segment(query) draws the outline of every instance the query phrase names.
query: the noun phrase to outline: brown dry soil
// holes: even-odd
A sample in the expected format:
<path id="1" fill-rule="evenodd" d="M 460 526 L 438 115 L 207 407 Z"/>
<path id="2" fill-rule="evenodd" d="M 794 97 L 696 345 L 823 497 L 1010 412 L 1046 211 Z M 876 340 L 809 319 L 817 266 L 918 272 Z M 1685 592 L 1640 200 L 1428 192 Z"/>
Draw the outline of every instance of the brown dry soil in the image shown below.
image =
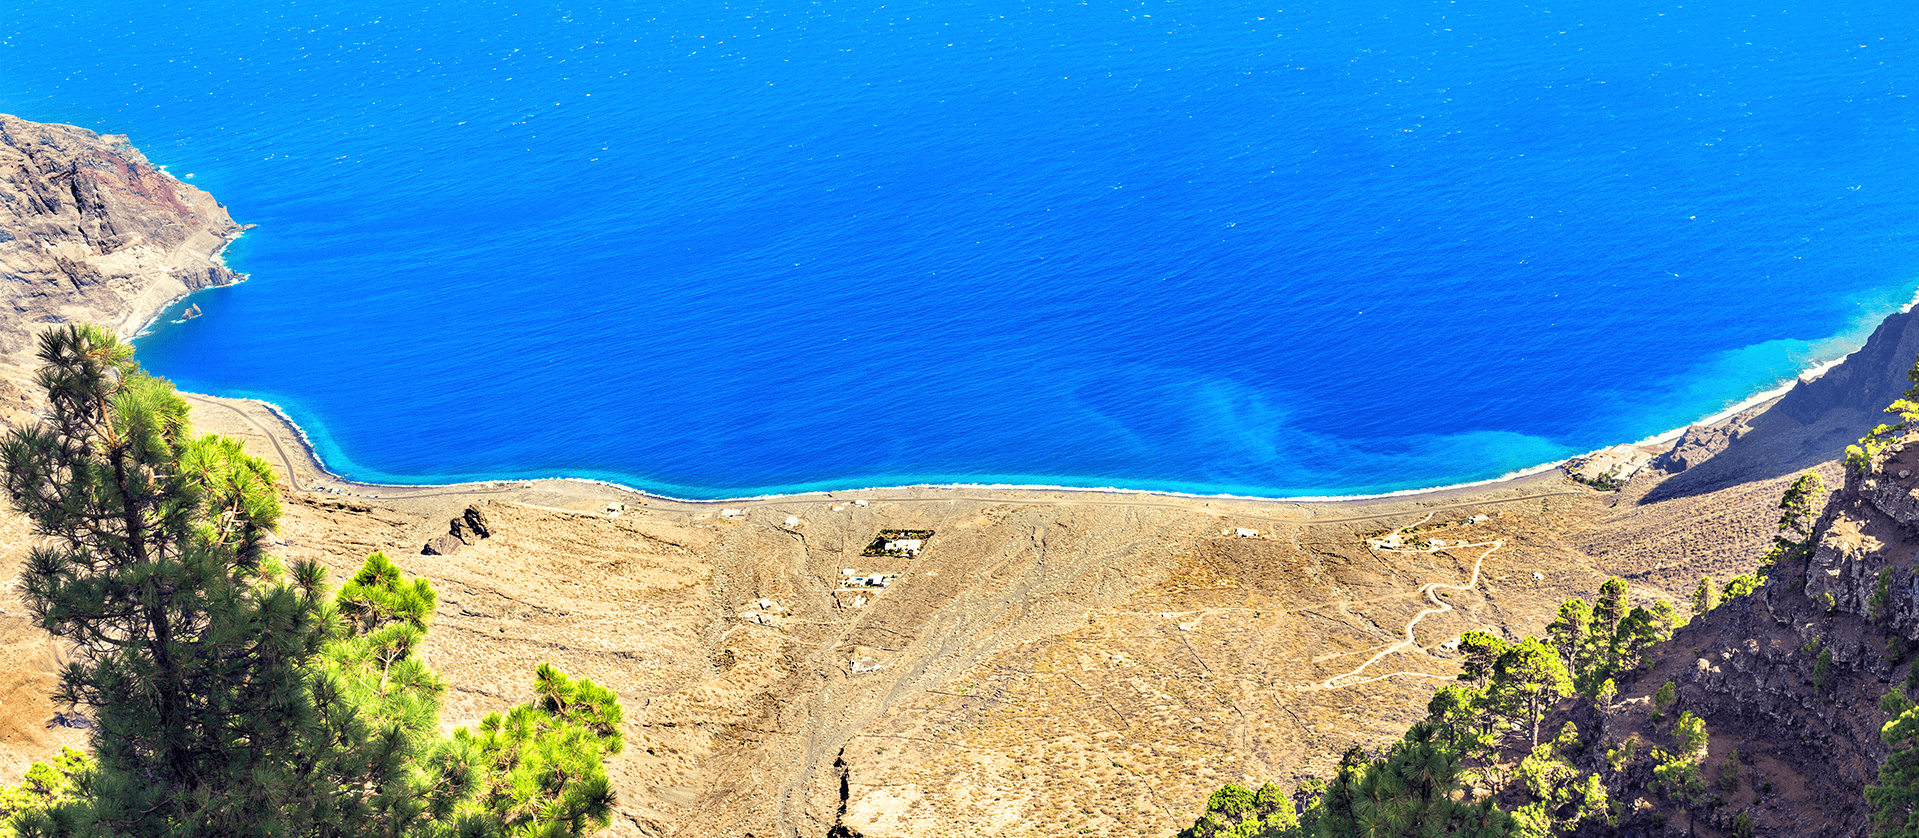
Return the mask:
<path id="1" fill-rule="evenodd" d="M 571 480 L 419 489 L 344 484 L 319 470 L 261 406 L 195 397 L 195 425 L 246 439 L 250 449 L 290 472 L 279 552 L 326 562 L 339 578 L 377 549 L 431 580 L 442 597 L 426 653 L 452 684 L 444 718 L 451 727 L 526 699 L 532 667 L 545 660 L 618 691 L 626 711 L 627 749 L 611 762 L 620 808 L 611 835 L 822 836 L 838 821 L 868 836 L 1170 834 L 1190 823 L 1219 784 L 1323 776 L 1350 744 L 1379 745 L 1420 716 L 1440 678 L 1408 674 L 1335 691 L 1313 685 L 1349 670 L 1402 637 L 1407 621 L 1427 605 L 1417 590 L 1431 581 L 1464 584 L 1482 548 L 1424 554 L 1375 551 L 1365 535 L 1418 522 L 1462 522 L 1475 514 L 1491 519 L 1428 534 L 1451 542 L 1503 539 L 1473 591 L 1442 591 L 1455 609 L 1416 626 L 1421 650 L 1394 653 L 1366 670 L 1448 676 L 1457 666 L 1437 646 L 1467 629 L 1538 632 L 1561 601 L 1589 594 L 1610 574 L 1631 578 L 1637 597 L 1682 598 L 1703 572 L 1719 578 L 1744 570 L 1768 539 L 1785 477 L 1643 506 L 1633 503 L 1650 485 L 1599 494 L 1547 474 L 1468 491 L 1324 505 L 1049 491 L 912 488 L 694 505 Z M 82 743 L 85 732 L 53 724 L 52 687 L 59 648 L 32 627 L 11 585 L 0 588 L 0 780 L 66 745 Z M 420 549 L 470 503 L 485 503 L 495 535 L 441 557 Z M 923 553 L 913 558 L 861 558 L 879 529 L 934 529 Z M 15 580 L 28 538 L 13 516 L 0 517 L 0 579 Z M 885 589 L 840 593 L 843 569 L 900 575 Z M 1222 535 L 1234 526 L 1261 532 L 1255 539 Z"/>

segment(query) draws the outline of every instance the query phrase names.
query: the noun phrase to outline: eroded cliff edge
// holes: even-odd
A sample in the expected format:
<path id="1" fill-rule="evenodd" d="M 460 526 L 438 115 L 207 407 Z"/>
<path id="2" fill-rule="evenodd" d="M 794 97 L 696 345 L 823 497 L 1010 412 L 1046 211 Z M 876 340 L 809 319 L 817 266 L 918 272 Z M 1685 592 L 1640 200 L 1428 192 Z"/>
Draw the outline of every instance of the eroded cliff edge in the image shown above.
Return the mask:
<path id="1" fill-rule="evenodd" d="M 169 302 L 194 290 L 245 279 L 220 262 L 220 253 L 243 229 L 213 197 L 157 168 L 122 135 L 103 135 L 76 126 L 36 123 L 0 113 L 0 305 L 9 327 L 0 330 L 0 421 L 15 424 L 30 394 L 24 385 L 34 367 L 34 336 L 47 325 L 81 321 L 107 325 L 128 337 Z"/>

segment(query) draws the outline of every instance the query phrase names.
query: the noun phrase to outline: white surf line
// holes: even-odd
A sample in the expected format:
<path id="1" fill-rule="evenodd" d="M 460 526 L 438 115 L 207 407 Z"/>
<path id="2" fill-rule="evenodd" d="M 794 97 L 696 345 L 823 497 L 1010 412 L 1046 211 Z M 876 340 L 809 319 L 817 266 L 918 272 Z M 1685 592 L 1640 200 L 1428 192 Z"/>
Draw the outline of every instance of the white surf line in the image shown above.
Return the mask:
<path id="1" fill-rule="evenodd" d="M 1443 549 L 1489 547 L 1476 561 L 1469 582 L 1463 586 L 1435 582 L 1423 586 L 1420 590 L 1437 608 L 1423 610 L 1409 621 L 1405 629 L 1406 639 L 1378 653 L 1350 672 L 1327 679 L 1319 684 L 1305 688 L 1329 690 L 1355 686 L 1400 675 L 1408 675 L 1449 679 L 1456 676 L 1406 671 L 1395 672 L 1345 684 L 1337 684 L 1333 682 L 1355 677 L 1372 665 L 1385 657 L 1417 644 L 1413 631 L 1418 622 L 1428 616 L 1449 612 L 1453 607 L 1437 598 L 1433 591 L 1439 587 L 1462 591 L 1470 590 L 1476 587 L 1484 559 L 1503 546 L 1503 539 L 1494 541 L 1455 545 L 1444 548 L 1435 547 L 1422 550 L 1391 550 L 1386 552 L 1411 553 L 1431 553 Z"/>

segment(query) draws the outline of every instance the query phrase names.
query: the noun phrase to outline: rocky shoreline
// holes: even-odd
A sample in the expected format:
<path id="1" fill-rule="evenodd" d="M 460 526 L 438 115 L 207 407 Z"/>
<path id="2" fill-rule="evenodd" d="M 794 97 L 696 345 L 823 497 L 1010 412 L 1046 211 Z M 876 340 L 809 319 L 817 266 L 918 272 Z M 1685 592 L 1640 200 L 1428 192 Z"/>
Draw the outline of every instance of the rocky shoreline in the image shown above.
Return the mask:
<path id="1" fill-rule="evenodd" d="M 48 326 L 71 322 L 92 322 L 130 338 L 170 303 L 195 290 L 244 280 L 220 261 L 220 254 L 244 230 L 210 194 L 180 181 L 154 165 L 123 136 L 102 134 L 72 126 L 36 123 L 0 113 L 0 274 L 9 280 L 0 286 L 0 311 L 7 311 L 7 328 L 0 330 L 0 423 L 17 424 L 32 412 L 24 409 L 33 397 L 24 386 L 34 372 L 35 333 Z"/>

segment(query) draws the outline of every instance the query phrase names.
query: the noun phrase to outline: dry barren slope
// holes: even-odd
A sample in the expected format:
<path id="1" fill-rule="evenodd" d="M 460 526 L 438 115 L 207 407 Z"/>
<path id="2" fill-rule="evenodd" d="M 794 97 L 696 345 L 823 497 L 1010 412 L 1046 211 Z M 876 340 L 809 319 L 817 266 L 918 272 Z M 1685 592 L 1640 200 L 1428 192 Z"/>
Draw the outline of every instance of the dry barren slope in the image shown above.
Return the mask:
<path id="1" fill-rule="evenodd" d="M 1344 523 L 1286 524 L 1241 504 L 1227 515 L 1198 503 L 1136 507 L 1067 501 L 876 500 L 864 508 L 838 500 L 774 500 L 748 506 L 744 520 L 723 520 L 708 506 L 601 513 L 607 499 L 582 491 L 561 509 L 492 496 L 495 536 L 443 557 L 418 553 L 473 496 L 450 493 L 409 501 L 381 501 L 290 491 L 282 552 L 349 570 L 370 550 L 386 549 L 411 571 L 430 577 L 443 596 L 428 652 L 454 686 L 445 718 L 460 724 L 524 698 L 530 668 L 546 660 L 614 687 L 627 710 L 628 749 L 612 765 L 621 800 L 618 835 L 822 835 L 838 821 L 871 836 L 1138 834 L 1168 834 L 1187 823 L 1218 783 L 1320 774 L 1348 745 L 1389 741 L 1419 712 L 1439 679 L 1407 675 L 1338 690 L 1312 688 L 1399 641 L 1427 582 L 1465 583 L 1481 547 L 1411 555 L 1368 549 L 1366 533 L 1423 519 L 1419 501 L 1338 516 Z M 1692 527 L 1749 517 L 1766 493 L 1698 497 L 1660 507 L 1611 506 L 1618 496 L 1574 493 L 1449 509 L 1434 521 L 1492 518 L 1438 535 L 1451 541 L 1503 541 L 1484 564 L 1479 588 L 1444 596 L 1457 610 L 1419 622 L 1419 648 L 1384 657 L 1367 674 L 1407 671 L 1446 677 L 1456 665 L 1438 645 L 1468 628 L 1535 632 L 1564 597 L 1589 593 L 1609 573 L 1636 575 L 1641 594 L 1660 593 L 1653 579 L 1686 580 L 1685 559 L 1648 542 L 1617 562 L 1582 549 L 1594 526 L 1657 528 L 1648 518 L 1686 519 Z M 860 556 L 879 529 L 933 529 L 937 534 L 917 559 Z M 900 576 L 882 591 L 840 591 L 845 568 Z M 1258 539 L 1220 535 L 1231 526 L 1259 527 Z"/>
<path id="2" fill-rule="evenodd" d="M 1770 485 L 1642 506 L 1541 479 L 1463 504 L 1457 496 L 1311 511 L 1330 523 L 1302 524 L 1295 506 L 1149 499 L 1137 505 L 1058 499 L 945 500 L 935 491 L 857 506 L 840 499 L 774 499 L 746 504 L 744 520 L 722 520 L 714 507 L 658 503 L 607 516 L 612 488 L 540 484 L 503 491 L 438 490 L 403 499 L 354 498 L 285 486 L 284 556 L 322 560 L 343 575 L 376 549 L 432 580 L 442 597 L 427 651 L 451 682 L 445 722 L 463 725 L 526 698 L 531 668 L 544 660 L 614 687 L 626 708 L 628 747 L 612 764 L 620 804 L 614 835 L 823 835 L 837 821 L 871 836 L 1139 834 L 1168 834 L 1190 821 L 1211 789 L 1228 780 L 1282 780 L 1323 771 L 1348 745 L 1387 742 L 1418 714 L 1439 679 L 1407 675 L 1337 690 L 1310 689 L 1399 641 L 1427 582 L 1465 583 L 1482 548 L 1407 555 L 1368 549 L 1364 534 L 1417 521 L 1438 505 L 1437 522 L 1490 514 L 1490 520 L 1438 534 L 1449 541 L 1501 539 L 1476 588 L 1444 596 L 1457 610 L 1418 623 L 1419 649 L 1387 656 L 1367 671 L 1449 674 L 1455 665 L 1439 644 L 1469 627 L 1535 632 L 1564 597 L 1589 593 L 1607 574 L 1629 574 L 1642 594 L 1680 594 L 1699 571 L 1727 561 L 1660 533 L 1713 534 L 1752 556 L 1768 534 L 1740 525 L 1777 501 Z M 48 723 L 56 707 L 11 699 L 50 688 L 56 647 L 27 626 L 13 591 L 0 592 L 10 689 L 0 751 L 13 772 L 80 736 Z M 496 534 L 447 556 L 420 555 L 420 547 L 473 502 L 485 503 Z M 934 529 L 925 553 L 914 559 L 859 556 L 880 529 Z M 884 591 L 840 592 L 843 569 L 901 575 Z M 0 574 L 14 578 L 26 539 L 14 518 Z M 202 403 L 195 422 L 226 430 L 236 419 Z M 1632 533 L 1631 549 L 1608 552 L 1607 532 Z M 1236 525 L 1261 529 L 1258 539 L 1220 535 Z M 256 433 L 246 442 L 269 459 L 276 452 Z M 854 673 L 856 658 L 879 669 Z"/>

